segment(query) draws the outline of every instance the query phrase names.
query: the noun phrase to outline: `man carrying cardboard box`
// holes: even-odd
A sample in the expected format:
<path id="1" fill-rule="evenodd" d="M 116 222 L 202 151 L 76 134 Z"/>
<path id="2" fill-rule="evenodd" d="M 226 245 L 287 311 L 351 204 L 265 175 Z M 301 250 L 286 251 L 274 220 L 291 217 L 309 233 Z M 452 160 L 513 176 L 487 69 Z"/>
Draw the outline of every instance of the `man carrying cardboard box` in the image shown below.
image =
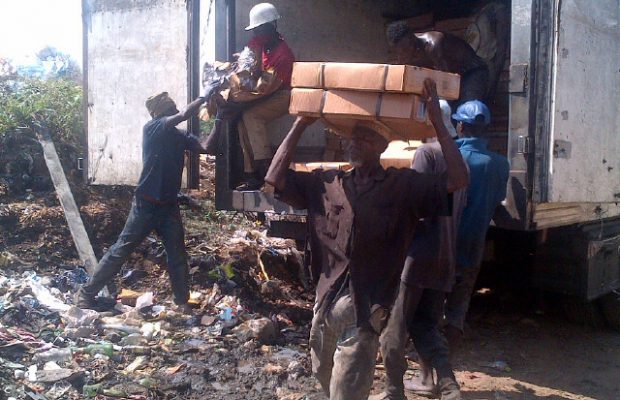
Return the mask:
<path id="1" fill-rule="evenodd" d="M 380 156 L 389 143 L 384 137 L 364 126 L 354 128 L 349 153 L 350 162 L 355 167 L 350 171 L 316 171 L 312 173 L 295 172 L 289 169 L 295 148 L 303 132 L 316 118 L 299 116 L 278 150 L 265 179 L 269 183 L 275 187 L 277 197 L 295 207 L 307 209 L 312 257 L 312 275 L 318 283 L 310 339 L 313 372 L 331 399 L 346 400 L 367 399 L 373 380 L 375 359 L 379 343 L 379 336 L 384 327 L 396 294 L 400 274 L 416 223 L 420 218 L 448 212 L 448 193 L 466 187 L 469 181 L 465 164 L 443 123 L 434 82 L 427 79 L 423 96 L 427 102 L 430 118 L 445 156 L 447 168 L 445 174 L 423 174 L 407 169 L 381 168 Z"/>
<path id="2" fill-rule="evenodd" d="M 259 190 L 263 185 L 265 176 L 273 155 L 267 129 L 268 123 L 288 113 L 290 98 L 290 87 L 293 64 L 295 60 L 292 51 L 277 30 L 277 20 L 281 18 L 275 7 L 269 3 L 261 3 L 254 6 L 250 12 L 250 23 L 245 29 L 253 32 L 253 37 L 247 45 L 260 59 L 259 63 L 262 71 L 273 71 L 276 78 L 267 90 L 263 90 L 264 98 L 252 103 L 251 107 L 245 110 L 238 125 L 239 136 L 244 156 L 244 170 L 246 182 L 238 187 L 237 190 Z"/>
<path id="3" fill-rule="evenodd" d="M 387 36 L 395 62 L 399 64 L 404 64 L 435 69 L 446 72 L 457 73 L 461 75 L 461 84 L 459 100 L 452 106 L 456 106 L 469 100 L 483 100 L 487 94 L 489 75 L 488 67 L 483 59 L 477 56 L 475 52 L 467 42 L 453 35 L 437 31 L 430 31 L 422 33 L 415 33 L 403 20 L 388 25 Z"/>

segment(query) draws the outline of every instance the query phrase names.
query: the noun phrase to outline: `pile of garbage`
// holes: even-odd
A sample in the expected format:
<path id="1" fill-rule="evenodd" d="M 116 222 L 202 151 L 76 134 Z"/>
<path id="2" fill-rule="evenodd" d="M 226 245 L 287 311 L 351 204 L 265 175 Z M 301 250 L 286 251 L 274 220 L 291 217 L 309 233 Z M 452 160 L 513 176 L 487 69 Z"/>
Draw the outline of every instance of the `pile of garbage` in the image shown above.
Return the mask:
<path id="1" fill-rule="evenodd" d="M 307 289 L 301 256 L 290 241 L 269 238 L 261 231 L 241 231 L 226 242 L 206 251 L 207 245 L 190 248 L 192 259 L 191 314 L 184 314 L 172 303 L 167 291 L 160 290 L 152 283 L 155 278 L 165 287 L 168 278 L 155 268 L 132 281 L 126 273 L 112 311 L 106 312 L 80 309 L 72 305 L 75 292 L 89 278 L 83 269 L 57 270 L 52 276 L 40 275 L 26 264 L 6 261 L 0 269 L 0 376 L 1 398 L 30 399 L 122 398 L 135 399 L 197 398 L 206 399 L 321 399 L 310 373 L 310 362 L 307 352 L 307 339 L 311 314 L 312 296 Z"/>

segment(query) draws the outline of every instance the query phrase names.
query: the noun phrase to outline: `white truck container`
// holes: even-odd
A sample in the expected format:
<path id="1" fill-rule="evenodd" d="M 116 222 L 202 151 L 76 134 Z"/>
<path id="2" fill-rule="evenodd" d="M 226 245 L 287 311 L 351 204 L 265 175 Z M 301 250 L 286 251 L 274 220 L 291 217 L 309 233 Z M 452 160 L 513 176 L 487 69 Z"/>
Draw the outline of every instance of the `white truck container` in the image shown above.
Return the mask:
<path id="1" fill-rule="evenodd" d="M 495 257 L 503 262 L 519 260 L 532 266 L 531 281 L 537 287 L 575 296 L 603 313 L 614 327 L 620 328 L 620 301 L 614 291 L 620 288 L 620 6 L 619 0 L 518 0 L 493 2 L 484 0 L 456 2 L 391 0 L 379 2 L 364 0 L 327 1 L 273 0 L 283 17 L 277 25 L 300 61 L 385 62 L 389 59 L 384 32 L 387 22 L 406 18 L 415 29 L 448 31 L 468 38 L 487 57 L 504 58 L 490 105 L 493 116 L 491 147 L 507 156 L 511 166 L 508 195 L 489 238 L 496 249 Z M 250 38 L 244 29 L 253 0 L 135 0 L 121 1 L 83 0 L 85 86 L 88 98 L 88 179 L 91 184 L 135 184 L 140 171 L 141 126 L 149 119 L 143 100 L 156 91 L 167 90 L 180 104 L 199 95 L 200 64 L 206 60 L 227 59 Z M 264 212 L 296 212 L 264 192 L 234 192 L 241 170 L 241 154 L 233 126 L 217 162 L 216 202 L 219 208 Z M 304 161 L 322 161 L 326 143 L 323 128 L 317 125 L 303 137 L 297 159 Z M 291 122 L 290 116 L 272 124 L 274 149 L 282 138 Z M 195 162 L 189 162 L 188 183 L 197 184 Z M 189 129 L 198 133 L 197 120 L 189 122 Z M 294 229 L 290 233 L 303 233 L 305 229 Z"/>

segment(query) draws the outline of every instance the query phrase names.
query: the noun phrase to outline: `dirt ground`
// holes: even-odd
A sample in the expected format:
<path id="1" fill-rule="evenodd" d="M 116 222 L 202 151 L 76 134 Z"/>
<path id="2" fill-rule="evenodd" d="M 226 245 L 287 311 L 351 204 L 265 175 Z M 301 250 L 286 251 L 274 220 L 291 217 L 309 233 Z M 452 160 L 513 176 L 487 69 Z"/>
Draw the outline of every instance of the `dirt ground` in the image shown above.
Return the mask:
<path id="1" fill-rule="evenodd" d="M 563 315 L 552 311 L 543 315 L 534 314 L 533 309 L 525 308 L 518 299 L 514 298 L 502 302 L 495 296 L 478 297 L 473 304 L 468 320 L 469 324 L 461 350 L 453 357 L 458 381 L 461 385 L 464 399 L 515 400 L 533 400 L 538 399 L 553 400 L 620 399 L 620 333 L 580 326 L 567 322 Z M 409 394 L 408 399 L 422 399 Z M 415 374 L 415 369 L 408 372 Z"/>
<path id="2" fill-rule="evenodd" d="M 73 367 L 87 372 L 81 383 L 125 384 L 140 377 L 141 386 L 148 375 L 167 383 L 129 398 L 138 399 L 164 398 L 320 400 L 324 398 L 311 374 L 307 343 L 313 291 L 304 289 L 290 259 L 281 256 L 286 248 L 263 242 L 260 235 L 252 233 L 263 229 L 261 224 L 241 214 L 222 213 L 213 209 L 212 165 L 203 164 L 204 190 L 191 193 L 203 203 L 202 212 L 184 210 L 193 289 L 203 295 L 199 308 L 191 319 L 166 318 L 171 335 L 151 344 L 154 349 L 147 367 L 137 372 L 135 379 L 125 371 L 131 358 L 113 358 L 114 363 L 106 366 L 102 359 L 79 358 Z M 465 399 L 548 399 L 620 399 L 620 333 L 568 323 L 552 298 L 543 307 L 529 292 L 503 285 L 501 290 L 492 288 L 481 291 L 474 297 L 462 348 L 454 356 L 454 365 Z M 66 224 L 53 192 L 28 193 L 0 198 L 0 250 L 16 256 L 42 276 L 61 276 L 79 264 Z M 127 188 L 93 188 L 75 187 L 76 197 L 98 258 L 117 237 L 129 209 L 131 191 Z M 233 295 L 253 316 L 264 316 L 275 322 L 280 332 L 274 342 L 265 345 L 254 339 L 240 339 L 239 333 L 213 333 L 213 325 L 201 323 L 201 318 L 218 319 L 206 298 L 218 291 Z M 152 237 L 137 250 L 117 281 L 117 286 L 141 292 L 152 291 L 165 305 L 169 298 L 169 290 L 160 243 Z M 37 338 L 62 337 L 64 333 L 23 325 L 35 319 L 17 323 L 6 304 L 0 322 L 0 357 L 26 365 L 35 351 L 34 344 L 23 343 L 25 328 Z M 11 376 L 12 371 L 0 371 L 1 384 L 15 392 L 0 392 L 0 398 L 34 398 L 19 395 L 32 390 L 52 398 L 82 398 L 80 383 L 71 382 L 59 387 L 66 394 L 56 397 L 49 395 L 56 386 L 35 385 Z M 227 292 L 213 283 L 226 284 L 227 280 L 212 276 L 226 270 L 228 264 L 234 269 L 235 288 Z M 378 363 L 373 394 L 382 391 L 383 369 Z M 5 263 L 0 273 L 9 276 L 11 267 L 21 274 L 24 268 Z M 57 324 L 58 315 L 37 316 L 47 324 Z M 21 353 L 12 351 L 17 333 L 21 335 Z M 114 335 L 105 331 L 97 331 L 101 338 L 112 340 Z M 411 361 L 408 376 L 417 373 L 415 362 Z M 265 284 L 265 273 L 270 274 L 274 285 Z M 234 237 L 240 229 L 248 232 L 243 238 Z M 109 393 L 96 398 L 120 398 Z M 132 280 L 130 271 L 140 272 Z M 409 393 L 408 399 L 421 399 Z"/>

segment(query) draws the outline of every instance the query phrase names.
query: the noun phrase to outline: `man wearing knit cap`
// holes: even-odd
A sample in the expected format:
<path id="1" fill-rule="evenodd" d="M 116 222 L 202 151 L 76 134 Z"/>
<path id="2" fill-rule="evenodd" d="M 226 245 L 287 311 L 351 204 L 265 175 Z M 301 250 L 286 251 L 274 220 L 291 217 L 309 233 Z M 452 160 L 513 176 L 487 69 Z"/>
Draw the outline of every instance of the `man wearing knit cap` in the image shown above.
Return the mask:
<path id="1" fill-rule="evenodd" d="M 166 250 L 168 269 L 171 282 L 174 302 L 184 311 L 189 311 L 187 304 L 189 297 L 187 256 L 184 243 L 184 230 L 177 200 L 177 195 L 181 186 L 185 151 L 189 150 L 200 153 L 205 153 L 204 144 L 196 137 L 175 127 L 198 113 L 199 108 L 213 93 L 214 88 L 208 88 L 205 96 L 200 97 L 188 105 L 186 111 L 180 112 L 175 103 L 165 91 L 148 98 L 145 105 L 153 119 L 146 123 L 143 129 L 143 142 L 142 155 L 143 167 L 130 212 L 124 228 L 116 242 L 101 259 L 91 279 L 77 292 L 76 305 L 81 308 L 91 309 L 100 308 L 94 297 L 117 275 L 126 259 L 151 231 L 155 230 L 162 239 Z"/>

